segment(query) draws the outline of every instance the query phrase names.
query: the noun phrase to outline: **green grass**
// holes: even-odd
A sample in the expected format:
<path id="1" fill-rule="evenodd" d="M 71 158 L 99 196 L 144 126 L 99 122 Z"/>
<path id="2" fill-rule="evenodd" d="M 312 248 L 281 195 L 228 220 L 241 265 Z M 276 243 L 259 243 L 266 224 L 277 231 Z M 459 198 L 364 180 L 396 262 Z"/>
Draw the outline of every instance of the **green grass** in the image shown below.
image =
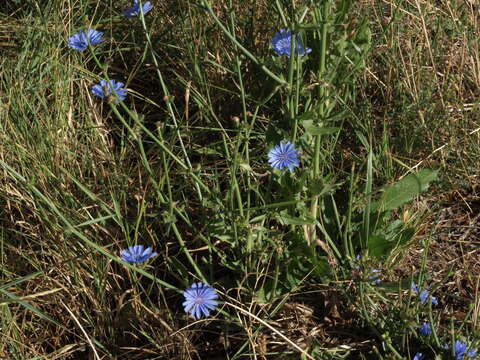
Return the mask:
<path id="1" fill-rule="evenodd" d="M 23 359 L 309 359 L 412 359 L 417 350 L 427 354 L 427 359 L 450 359 L 440 345 L 459 339 L 479 348 L 479 305 L 475 240 L 470 237 L 454 241 L 462 256 L 447 262 L 436 226 L 446 197 L 459 192 L 473 215 L 478 153 L 478 48 L 475 31 L 478 16 L 468 2 L 396 1 L 391 3 L 339 1 L 271 2 L 242 1 L 154 2 L 155 9 L 144 17 L 125 19 L 120 13 L 130 2 L 44 1 L 41 5 L 31 0 L 0 5 L 0 124 L 1 214 L 0 273 L 0 358 Z M 211 318 L 195 321 L 182 311 L 182 291 L 195 281 L 206 281 L 220 293 L 222 303 Z M 304 57 L 277 57 L 271 48 L 271 37 L 281 28 L 295 26 L 312 53 Z M 270 169 L 266 153 L 282 139 L 293 141 L 301 151 L 301 166 L 293 173 Z M 106 77 L 126 82 L 130 95 L 118 105 L 93 97 L 89 87 Z M 105 32 L 106 42 L 80 53 L 67 48 L 66 38 L 88 26 Z M 137 243 L 152 246 L 160 255 L 143 266 L 126 265 L 119 257 L 120 250 Z M 423 306 L 409 289 L 412 280 L 430 288 L 441 304 L 437 307 Z M 418 336 L 418 326 L 428 320 L 435 331 L 430 337 Z M 381 269 L 381 282 L 377 287 L 369 277 L 372 269 Z"/>

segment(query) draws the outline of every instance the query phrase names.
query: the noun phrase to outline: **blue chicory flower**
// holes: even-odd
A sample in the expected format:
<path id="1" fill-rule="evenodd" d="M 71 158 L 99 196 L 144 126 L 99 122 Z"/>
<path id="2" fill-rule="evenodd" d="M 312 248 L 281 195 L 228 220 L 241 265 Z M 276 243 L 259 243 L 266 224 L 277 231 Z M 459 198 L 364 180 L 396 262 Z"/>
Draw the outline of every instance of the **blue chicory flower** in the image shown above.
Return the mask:
<path id="1" fill-rule="evenodd" d="M 111 96 L 115 97 L 115 103 L 122 101 L 126 98 L 127 92 L 125 88 L 123 88 L 124 84 L 123 82 L 118 82 L 110 79 L 108 83 L 107 80 L 102 80 L 97 84 L 92 87 L 92 93 L 97 96 L 103 99 L 108 98 Z"/>
<path id="2" fill-rule="evenodd" d="M 416 353 L 413 359 L 411 360 L 423 360 L 425 359 L 425 355 L 421 353 Z"/>
<path id="3" fill-rule="evenodd" d="M 371 270 L 371 272 L 372 275 L 368 276 L 368 279 L 371 280 L 377 285 L 381 283 L 381 279 L 379 279 L 381 271 L 382 270 L 376 269 Z"/>
<path id="4" fill-rule="evenodd" d="M 453 348 L 455 357 L 455 360 L 464 360 L 466 356 L 467 357 L 474 357 L 477 355 L 477 351 L 478 350 L 474 349 L 467 350 L 468 347 L 467 344 L 462 342 L 458 340 L 456 340 L 456 341 Z"/>
<path id="5" fill-rule="evenodd" d="M 355 260 L 353 261 L 352 268 L 357 271 L 361 269 L 361 267 L 360 262 L 361 258 L 360 254 L 358 254 L 355 256 Z"/>
<path id="6" fill-rule="evenodd" d="M 457 340 L 454 345 L 454 353 L 456 357 L 456 360 L 460 359 L 463 360 L 464 357 L 467 352 L 467 344 Z"/>
<path id="7" fill-rule="evenodd" d="M 154 257 L 158 255 L 151 247 L 145 249 L 144 245 L 136 245 L 128 247 L 127 249 L 121 251 L 121 259 L 126 262 L 132 263 L 141 264 Z"/>
<path id="8" fill-rule="evenodd" d="M 477 356 L 477 349 L 471 349 L 467 351 L 467 356 L 469 357 L 473 357 Z"/>
<path id="9" fill-rule="evenodd" d="M 431 327 L 429 323 L 424 322 L 420 328 L 419 327 L 419 331 L 420 335 L 425 336 L 431 335 L 432 331 Z"/>
<path id="10" fill-rule="evenodd" d="M 413 281 L 411 285 L 411 290 L 417 293 L 419 292 L 419 288 L 418 285 L 416 285 Z"/>
<path id="11" fill-rule="evenodd" d="M 193 283 L 190 288 L 184 291 L 183 296 L 185 297 L 185 301 L 183 303 L 185 313 L 189 313 L 195 319 L 199 319 L 204 316 L 207 317 L 210 315 L 210 311 L 215 309 L 219 303 L 215 300 L 218 298 L 218 293 L 212 287 L 207 284 L 202 282 Z"/>
<path id="12" fill-rule="evenodd" d="M 142 11 L 144 15 L 148 13 L 153 7 L 153 6 L 149 1 L 145 2 L 140 8 L 140 4 L 138 0 L 135 0 L 133 6 L 127 9 L 122 12 L 124 16 L 129 17 L 133 17 L 138 16 Z"/>
<path id="13" fill-rule="evenodd" d="M 477 349 L 470 349 L 467 353 L 467 357 L 472 357 L 472 358 L 476 356 L 477 354 Z"/>
<path id="14" fill-rule="evenodd" d="M 411 289 L 419 295 L 420 302 L 425 305 L 429 298 L 430 298 L 431 303 L 434 305 L 438 305 L 438 301 L 436 297 L 430 295 L 429 291 L 426 289 L 422 290 L 414 283 L 412 283 L 411 288 Z"/>
<path id="15" fill-rule="evenodd" d="M 270 165 L 274 168 L 282 170 L 286 168 L 293 172 L 295 166 L 299 166 L 299 153 L 291 142 L 286 142 L 282 142 L 269 151 L 268 156 Z"/>
<path id="16" fill-rule="evenodd" d="M 286 29 L 282 29 L 275 34 L 272 40 L 272 43 L 274 50 L 278 56 L 286 55 L 287 57 L 291 57 L 291 45 L 293 33 L 292 30 Z M 304 48 L 301 41 L 300 35 L 296 33 L 294 41 L 294 52 L 299 55 L 303 56 L 313 51 L 309 48 Z"/>
<path id="17" fill-rule="evenodd" d="M 103 32 L 98 31 L 93 29 L 89 29 L 86 31 L 82 30 L 72 36 L 68 38 L 68 46 L 73 49 L 78 51 L 82 51 L 88 48 L 89 44 L 93 46 L 104 41 Z"/>
<path id="18" fill-rule="evenodd" d="M 429 297 L 429 291 L 425 289 L 426 290 L 422 290 L 419 294 L 419 298 L 422 304 L 425 304 L 427 301 Z"/>

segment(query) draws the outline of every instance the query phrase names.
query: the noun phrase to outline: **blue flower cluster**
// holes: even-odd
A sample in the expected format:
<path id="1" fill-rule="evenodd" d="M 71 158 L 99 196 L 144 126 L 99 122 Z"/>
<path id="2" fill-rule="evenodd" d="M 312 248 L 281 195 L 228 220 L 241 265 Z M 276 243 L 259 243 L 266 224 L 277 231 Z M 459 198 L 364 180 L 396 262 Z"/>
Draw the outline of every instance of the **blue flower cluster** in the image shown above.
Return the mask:
<path id="1" fill-rule="evenodd" d="M 219 296 L 217 291 L 209 285 L 203 282 L 195 282 L 183 292 L 184 301 L 182 305 L 185 312 L 196 320 L 210 316 L 212 311 L 217 310 Z M 281 29 L 274 36 L 272 40 L 272 46 L 275 53 L 279 56 L 285 56 L 289 58 L 293 55 L 304 56 L 312 52 L 310 48 L 304 46 L 300 34 L 296 33 L 289 29 Z M 268 152 L 268 162 L 273 169 L 294 171 L 296 167 L 300 167 L 300 152 L 291 141 L 282 141 Z M 127 90 L 123 82 L 110 79 L 104 79 L 91 87 L 92 94 L 102 99 L 108 99 L 117 104 L 127 98 Z M 71 49 L 81 52 L 105 41 L 103 32 L 91 29 L 80 31 L 68 38 L 68 45 Z M 142 245 L 134 245 L 120 251 L 121 260 L 128 263 L 140 265 L 157 256 L 152 247 L 146 247 Z M 148 13 L 154 8 L 150 1 L 142 2 L 134 0 L 132 7 L 121 12 L 126 17 L 131 18 Z M 469 357 L 473 359 L 477 354 L 477 350 L 458 340 L 457 340 L 451 350 L 457 360 L 464 360 Z M 428 289 L 422 289 L 413 282 L 410 289 L 418 295 L 421 305 L 429 302 L 434 305 L 438 305 L 438 299 L 431 295 Z M 378 285 L 381 281 L 381 270 L 373 269 L 368 272 L 367 279 Z M 420 336 L 429 336 L 433 331 L 429 322 L 424 322 L 418 329 Z M 418 351 L 411 360 L 425 360 L 426 355 Z M 361 266 L 356 263 L 352 266 L 356 270 L 360 270 Z M 357 261 L 361 259 L 356 256 Z"/>
<path id="2" fill-rule="evenodd" d="M 448 350 L 451 355 L 452 353 L 455 357 L 455 360 L 463 360 L 477 356 L 477 349 L 470 347 L 465 343 L 459 340 L 456 340 L 451 349 L 448 344 L 443 344 L 443 349 Z M 421 303 L 425 304 L 429 301 L 434 305 L 438 305 L 438 301 L 435 297 L 430 295 L 429 291 L 426 289 L 422 289 L 416 284 L 412 282 L 411 288 L 414 292 L 418 294 Z M 433 331 L 431 325 L 427 322 L 423 322 L 423 324 L 419 327 L 418 331 L 421 336 L 426 336 L 431 335 Z M 415 357 L 411 360 L 425 360 L 425 355 L 421 353 L 416 353 Z"/>
<path id="3" fill-rule="evenodd" d="M 210 312 L 218 307 L 218 295 L 217 291 L 207 284 L 202 282 L 192 283 L 191 287 L 184 291 L 183 295 L 185 299 L 183 303 L 184 309 L 185 312 L 190 314 L 194 319 L 198 319 L 210 316 Z M 158 255 L 151 247 L 145 248 L 145 245 L 134 245 L 120 252 L 121 258 L 125 262 L 137 264 L 141 264 Z"/>
<path id="4" fill-rule="evenodd" d="M 272 45 L 275 52 L 279 57 L 285 55 L 290 58 L 292 51 L 292 45 L 294 53 L 300 56 L 304 56 L 312 51 L 312 49 L 304 47 L 301 41 L 300 34 L 294 34 L 292 30 L 286 29 L 280 29 L 274 36 L 272 40 Z M 290 141 L 286 142 L 281 141 L 279 144 L 269 151 L 268 156 L 270 165 L 276 169 L 282 170 L 287 169 L 291 172 L 294 172 L 294 167 L 298 167 L 300 163 L 298 151 Z"/>
<path id="5" fill-rule="evenodd" d="M 191 314 L 193 318 L 198 319 L 209 316 L 211 311 L 216 309 L 217 305 L 218 293 L 211 287 L 207 284 L 200 282 L 192 284 L 183 294 L 186 300 L 183 304 L 185 312 Z M 116 80 L 102 80 L 97 84 L 93 85 L 91 90 L 94 95 L 102 99 L 111 99 L 116 103 L 124 100 L 127 95 L 127 91 L 124 87 L 124 83 Z M 94 46 L 104 41 L 103 32 L 92 29 L 82 30 L 68 38 L 68 46 L 74 50 L 79 51 L 84 51 L 90 46 Z M 134 245 L 120 251 L 121 260 L 128 263 L 137 264 L 143 264 L 158 255 L 151 247 L 146 247 L 143 245 Z M 152 10 L 153 6 L 149 1 L 142 4 L 137 0 L 135 0 L 133 6 L 123 11 L 123 15 L 131 18 L 141 14 L 145 15 Z"/>
<path id="6" fill-rule="evenodd" d="M 269 162 L 272 167 L 281 170 L 287 169 L 293 173 L 294 167 L 298 167 L 300 163 L 299 156 L 299 152 L 290 141 L 282 142 L 268 152 Z M 291 54 L 292 36 L 296 37 L 294 40 L 294 51 L 301 56 L 303 56 L 311 52 L 311 48 L 304 48 L 298 33 L 294 36 L 291 30 L 281 29 L 273 38 L 272 42 L 275 52 L 280 56 L 286 54 L 289 58 Z M 91 90 L 92 94 L 102 99 L 112 99 L 116 104 L 124 100 L 127 95 L 127 91 L 124 87 L 124 83 L 111 79 L 113 80 L 102 80 L 97 84 L 93 85 Z M 90 46 L 96 45 L 104 41 L 103 32 L 92 29 L 82 30 L 72 36 L 68 40 L 68 46 L 77 51 L 84 51 Z M 139 1 L 135 0 L 133 6 L 123 11 L 123 15 L 127 17 L 135 17 L 142 13 L 145 14 L 152 10 L 153 5 L 148 1 L 141 5 Z"/>
<path id="7" fill-rule="evenodd" d="M 103 99 L 110 99 L 112 98 L 115 103 L 118 103 L 126 98 L 127 91 L 124 87 L 124 83 L 113 80 L 102 80 L 91 88 L 92 94 Z M 81 30 L 72 36 L 68 38 L 68 46 L 73 49 L 80 52 L 86 50 L 89 46 L 93 46 L 99 44 L 105 40 L 103 32 L 92 29 Z M 135 0 L 133 6 L 123 11 L 123 15 L 131 18 L 139 15 L 142 13 L 145 15 L 153 9 L 153 5 L 148 1 L 141 5 L 139 1 Z"/>
<path id="8" fill-rule="evenodd" d="M 442 346 L 444 350 L 448 350 L 449 353 L 454 355 L 455 360 L 464 360 L 467 358 L 474 358 L 477 354 L 477 349 L 473 348 L 469 348 L 467 344 L 459 340 L 457 340 L 453 345 L 451 349 L 447 343 Z M 429 323 L 424 322 L 419 329 L 420 335 L 424 336 L 428 336 L 433 332 L 431 327 Z M 421 353 L 416 353 L 412 360 L 425 360 L 425 355 Z"/>
<path id="9" fill-rule="evenodd" d="M 467 344 L 461 341 L 457 340 L 451 349 L 448 344 L 443 344 L 443 349 L 447 350 L 453 354 L 456 360 L 464 360 L 467 358 L 474 358 L 477 354 L 477 349 L 471 348 L 469 349 Z M 428 323 L 424 323 L 420 331 L 420 332 L 424 331 L 424 336 L 430 334 L 432 331 Z M 421 352 L 415 354 L 414 358 L 411 360 L 423 360 L 427 357 Z"/>
<path id="10" fill-rule="evenodd" d="M 477 354 L 477 349 L 471 349 L 473 348 L 468 349 L 468 345 L 459 340 L 456 340 L 455 344 L 453 346 L 453 350 L 452 348 L 455 358 L 455 360 L 463 360 L 467 357 L 474 358 Z M 449 349 L 448 345 L 444 345 L 444 348 Z"/>
<path id="11" fill-rule="evenodd" d="M 355 260 L 352 263 L 352 269 L 356 271 L 361 271 L 367 274 L 367 279 L 371 281 L 376 285 L 379 285 L 382 281 L 381 277 L 382 275 L 382 270 L 378 269 L 373 269 L 369 270 L 364 268 L 361 263 L 361 258 L 360 254 L 359 254 L 355 256 Z"/>

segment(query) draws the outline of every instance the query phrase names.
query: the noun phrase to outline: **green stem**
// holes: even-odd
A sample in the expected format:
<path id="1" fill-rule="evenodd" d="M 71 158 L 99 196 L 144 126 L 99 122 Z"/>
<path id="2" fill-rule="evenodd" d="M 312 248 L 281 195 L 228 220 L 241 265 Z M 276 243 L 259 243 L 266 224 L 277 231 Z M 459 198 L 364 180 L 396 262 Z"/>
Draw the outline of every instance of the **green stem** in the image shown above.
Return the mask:
<path id="1" fill-rule="evenodd" d="M 236 142 L 235 150 L 233 156 L 233 161 L 231 169 L 231 176 L 233 184 L 233 188 L 239 209 L 240 215 L 243 219 L 244 214 L 243 209 L 243 203 L 240 191 L 240 188 L 236 174 L 238 169 L 240 145 L 242 140 L 242 125 L 239 128 L 238 138 Z M 243 124 L 247 124 L 247 111 L 245 90 L 243 82 L 243 77 L 241 69 L 241 62 L 237 51 L 235 58 L 235 69 L 237 73 L 237 77 L 239 82 L 242 106 L 243 118 L 242 120 Z M 230 13 L 230 22 L 231 32 L 234 38 L 236 38 L 235 31 L 235 24 L 233 14 L 233 5 L 231 0 L 229 1 Z M 238 49 L 237 44 L 234 48 Z M 234 210 L 232 206 L 232 211 Z"/>
<path id="2" fill-rule="evenodd" d="M 323 5 L 321 17 L 320 19 L 322 23 L 321 30 L 321 40 L 320 59 L 318 75 L 318 81 L 322 81 L 325 73 L 326 64 L 327 40 L 328 26 L 329 4 L 329 0 L 324 0 Z M 318 134 L 315 139 L 314 166 L 314 174 L 316 178 L 320 176 L 320 150 L 321 138 Z M 325 87 L 321 85 L 318 89 L 319 101 L 318 114 L 320 119 L 323 119 L 324 115 L 325 107 Z"/>
<path id="3" fill-rule="evenodd" d="M 181 293 L 181 290 L 174 286 L 164 281 L 157 278 L 153 275 L 147 272 L 141 268 L 123 261 L 117 256 L 107 251 L 105 247 L 99 245 L 90 239 L 80 231 L 68 220 L 52 201 L 48 198 L 38 189 L 26 179 L 7 164 L 0 159 L 0 165 L 19 181 L 25 184 L 43 203 L 47 205 L 50 209 L 66 227 L 66 231 L 70 232 L 75 235 L 87 245 L 91 248 L 112 260 L 144 276 L 166 288 L 174 290 Z"/>
<path id="4" fill-rule="evenodd" d="M 224 33 L 237 47 L 240 50 L 257 65 L 269 76 L 280 84 L 285 85 L 288 83 L 283 79 L 276 75 L 263 64 L 249 51 L 242 45 L 238 41 L 225 26 L 215 14 L 215 13 L 211 7 L 211 5 L 207 0 L 202 0 L 201 2 L 208 12 L 213 19 Z"/>
<path id="5" fill-rule="evenodd" d="M 300 78 L 302 71 L 302 61 L 300 57 L 301 56 L 297 54 L 296 71 L 296 80 L 294 104 L 295 114 L 294 123 L 293 142 L 295 143 L 296 141 L 298 129 L 298 118 L 300 98 L 300 86 L 301 88 Z"/>
<path id="6" fill-rule="evenodd" d="M 142 9 L 140 16 L 141 21 L 142 25 L 152 57 L 153 62 L 154 62 L 158 78 L 161 85 L 170 118 L 171 118 L 174 124 L 177 135 L 178 140 L 186 161 L 186 163 L 190 171 L 193 171 L 193 169 L 181 136 L 176 117 L 174 110 L 172 105 L 171 96 L 165 82 L 152 44 L 150 35 L 146 26 L 144 15 Z M 201 190 L 198 184 L 194 183 L 200 200 L 204 199 L 203 198 Z M 140 8 L 142 7 L 142 3 L 140 1 Z"/>
<path id="7" fill-rule="evenodd" d="M 318 8 L 315 10 L 317 23 L 320 21 L 322 23 L 321 30 L 321 38 L 320 59 L 318 75 L 319 82 L 324 76 L 326 65 L 327 38 L 328 28 L 328 18 L 330 6 L 329 0 L 323 0 L 323 5 L 321 13 L 319 15 Z M 320 159 L 321 135 L 316 135 L 314 142 L 314 159 L 313 178 L 316 180 L 320 178 Z M 320 85 L 318 93 L 319 98 L 318 115 L 320 119 L 323 119 L 325 110 L 325 87 L 321 86 Z M 319 197 L 315 197 L 311 205 L 311 214 L 314 219 L 317 219 Z M 311 228 L 309 240 L 312 241 L 315 236 L 315 225 L 312 225 Z"/>
<path id="8" fill-rule="evenodd" d="M 187 166 L 171 152 L 166 146 L 139 121 L 138 116 L 131 111 L 122 101 L 121 105 L 131 118 L 135 120 L 136 123 L 140 125 L 143 130 L 154 139 L 158 141 L 155 143 L 159 144 L 164 152 L 171 156 L 176 162 L 186 170 L 190 170 L 192 178 L 198 181 L 194 182 L 200 191 L 200 184 L 210 194 L 210 189 L 204 185 L 196 175 L 191 172 L 191 166 L 189 162 Z M 190 254 L 182 237 L 175 223 L 173 223 L 172 228 L 179 243 L 185 255 L 200 278 L 204 281 L 206 281 L 206 279 L 202 272 Z M 127 128 L 131 134 L 135 134 L 134 130 L 132 129 L 118 110 L 115 104 L 111 102 L 110 107 L 117 117 Z M 92 51 L 93 56 L 98 66 L 103 70 L 104 70 L 104 67 Z M 105 78 L 109 81 L 108 75 L 105 70 L 104 72 Z M 114 90 L 113 88 L 114 95 L 116 95 Z"/>
<path id="9" fill-rule="evenodd" d="M 122 102 L 119 104 L 143 131 L 167 154 L 181 167 L 185 170 L 189 171 L 189 175 L 194 179 L 196 184 L 210 195 L 213 195 L 210 188 L 202 182 L 200 178 L 195 174 L 193 173 L 192 169 L 174 154 L 172 152 L 163 142 L 163 140 L 161 141 L 139 120 L 137 114 L 134 113 Z M 126 121 L 122 115 L 118 111 L 116 104 L 110 103 L 111 108 L 117 117 L 129 131 L 131 134 L 136 136 L 135 132 L 132 128 Z M 98 66 L 103 70 L 104 76 L 107 81 L 111 81 L 110 80 L 106 71 L 106 67 L 102 65 L 94 53 L 92 48 L 92 54 L 94 59 Z M 116 95 L 115 91 L 113 88 L 114 95 Z"/>

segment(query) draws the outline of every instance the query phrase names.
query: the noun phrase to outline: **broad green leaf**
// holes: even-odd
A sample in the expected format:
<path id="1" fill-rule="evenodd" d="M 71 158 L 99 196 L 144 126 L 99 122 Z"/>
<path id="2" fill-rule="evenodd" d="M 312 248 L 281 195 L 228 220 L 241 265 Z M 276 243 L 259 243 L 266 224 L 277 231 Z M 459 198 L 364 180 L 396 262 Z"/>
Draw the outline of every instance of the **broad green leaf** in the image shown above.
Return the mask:
<path id="1" fill-rule="evenodd" d="M 271 300 L 281 295 L 282 295 L 282 289 L 283 288 L 279 287 L 274 288 L 273 284 L 271 282 L 267 282 L 266 284 L 255 293 L 255 297 L 258 302 L 264 304 L 271 302 Z"/>
<path id="2" fill-rule="evenodd" d="M 307 121 L 304 121 L 303 125 L 305 129 L 306 132 L 313 136 L 322 135 L 326 135 L 335 133 L 339 131 L 341 129 L 338 127 L 321 127 L 313 124 L 313 121 Z"/>
<path id="3" fill-rule="evenodd" d="M 329 123 L 342 120 L 345 118 L 348 112 L 345 110 L 343 110 L 341 111 L 328 116 L 324 121 Z"/>
<path id="4" fill-rule="evenodd" d="M 411 201 L 416 196 L 428 188 L 429 183 L 437 179 L 438 171 L 436 171 L 425 169 L 418 172 L 407 176 L 396 183 L 386 188 L 379 202 L 373 207 L 382 211 L 386 211 L 393 210 Z"/>
<path id="5" fill-rule="evenodd" d="M 412 228 L 407 228 L 402 231 L 395 237 L 397 247 L 405 244 L 412 239 L 415 233 L 415 230 Z"/>
<path id="6" fill-rule="evenodd" d="M 331 274 L 332 270 L 327 258 L 324 256 L 320 256 L 322 257 L 318 257 L 315 261 L 315 272 L 318 276 L 322 277 L 327 276 Z"/>
<path id="7" fill-rule="evenodd" d="M 370 255 L 379 259 L 388 257 L 393 250 L 407 243 L 413 236 L 415 232 L 413 228 L 407 228 L 399 232 L 395 236 L 389 235 L 385 236 L 374 235 L 369 237 L 367 245 L 368 249 Z"/>
<path id="8" fill-rule="evenodd" d="M 313 180 L 309 186 L 309 190 L 311 194 L 312 195 L 316 195 L 321 196 L 334 193 L 340 184 L 335 184 L 325 183 L 324 181 L 320 180 Z"/>
<path id="9" fill-rule="evenodd" d="M 314 120 L 318 118 L 316 111 L 311 110 L 313 111 L 308 111 L 300 115 L 295 119 L 300 122 L 311 120 Z"/>
<path id="10" fill-rule="evenodd" d="M 381 258 L 386 257 L 395 246 L 397 242 L 389 241 L 385 237 L 375 235 L 370 237 L 369 237 L 367 245 L 369 255 L 380 259 Z"/>

